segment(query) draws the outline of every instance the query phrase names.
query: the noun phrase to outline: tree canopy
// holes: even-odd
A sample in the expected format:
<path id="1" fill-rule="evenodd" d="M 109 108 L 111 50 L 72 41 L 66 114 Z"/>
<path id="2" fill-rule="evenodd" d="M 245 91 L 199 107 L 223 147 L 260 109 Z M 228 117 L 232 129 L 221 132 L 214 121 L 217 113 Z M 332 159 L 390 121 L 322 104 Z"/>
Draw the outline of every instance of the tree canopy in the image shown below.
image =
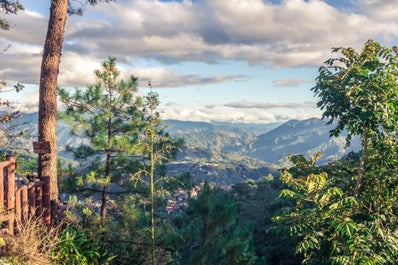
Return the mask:
<path id="1" fill-rule="evenodd" d="M 331 130 L 331 136 L 337 136 L 344 130 L 348 131 L 347 142 L 355 135 L 360 135 L 362 146 L 359 159 L 353 159 L 348 156 L 337 162 L 320 167 L 315 165 L 318 156 L 312 157 L 309 162 L 302 156 L 290 157 L 295 166 L 282 172 L 281 179 L 287 188 L 280 192 L 280 197 L 291 200 L 293 204 L 283 209 L 274 219 L 279 224 L 279 228 L 286 231 L 297 240 L 296 251 L 304 256 L 303 264 L 394 264 L 398 258 L 397 209 L 398 165 L 398 140 L 396 136 L 398 120 L 398 61 L 396 48 L 389 49 L 369 39 L 360 53 L 351 48 L 335 48 L 332 52 L 341 52 L 341 57 L 328 59 L 320 69 L 316 85 L 313 90 L 320 99 L 317 106 L 324 110 L 323 118 L 329 118 L 328 124 L 337 123 L 336 127 Z"/>

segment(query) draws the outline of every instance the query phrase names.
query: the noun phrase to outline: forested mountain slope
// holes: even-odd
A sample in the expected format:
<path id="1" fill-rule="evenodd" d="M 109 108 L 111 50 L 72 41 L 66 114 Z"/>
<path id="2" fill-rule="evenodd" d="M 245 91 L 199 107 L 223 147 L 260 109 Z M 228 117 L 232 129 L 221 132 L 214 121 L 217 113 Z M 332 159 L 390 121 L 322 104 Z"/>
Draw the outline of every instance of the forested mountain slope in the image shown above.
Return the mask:
<path id="1" fill-rule="evenodd" d="M 174 137 L 184 139 L 184 145 L 176 160 L 169 165 L 170 174 L 178 175 L 189 171 L 195 183 L 207 179 L 215 183 L 229 185 L 249 178 L 256 179 L 271 173 L 276 174 L 279 167 L 286 165 L 286 155 L 290 153 L 295 154 L 301 153 L 307 156 L 321 151 L 324 155 L 320 162 L 326 162 L 340 157 L 352 149 L 357 150 L 359 145 L 357 140 L 353 141 L 352 147 L 346 150 L 344 137 L 329 138 L 329 131 L 333 126 L 325 126 L 326 122 L 316 118 L 312 118 L 304 121 L 291 120 L 283 124 L 250 124 L 218 123 L 169 120 L 164 121 L 165 130 Z M 72 155 L 65 150 L 66 145 L 79 145 L 84 139 L 71 136 L 69 127 L 63 121 L 58 121 L 58 149 L 60 157 L 72 159 Z M 17 120 L 21 127 L 26 129 L 30 138 L 24 141 L 25 148 L 32 150 L 32 142 L 37 140 L 37 113 L 27 113 Z"/>
<path id="2" fill-rule="evenodd" d="M 274 162 L 281 162 L 286 161 L 286 154 L 305 154 L 307 157 L 318 152 L 323 153 L 323 157 L 320 162 L 326 162 L 338 158 L 342 156 L 351 150 L 359 150 L 359 143 L 358 139 L 354 139 L 351 146 L 347 149 L 346 148 L 345 133 L 339 137 L 329 137 L 329 130 L 333 129 L 333 125 L 327 126 L 325 121 L 315 118 L 301 121 L 297 120 L 291 120 L 272 130 L 266 133 L 259 135 L 253 143 L 251 149 L 246 155 L 265 161 Z"/>

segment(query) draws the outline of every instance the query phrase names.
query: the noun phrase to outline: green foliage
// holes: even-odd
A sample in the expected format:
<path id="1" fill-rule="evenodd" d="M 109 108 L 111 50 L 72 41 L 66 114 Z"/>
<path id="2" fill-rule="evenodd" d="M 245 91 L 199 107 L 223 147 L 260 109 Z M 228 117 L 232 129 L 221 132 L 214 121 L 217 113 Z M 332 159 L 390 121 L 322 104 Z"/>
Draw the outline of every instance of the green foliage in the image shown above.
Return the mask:
<path id="1" fill-rule="evenodd" d="M 144 111 L 145 113 L 143 121 L 145 129 L 139 138 L 138 149 L 143 156 L 143 160 L 137 173 L 132 174 L 132 179 L 135 183 L 142 190 L 149 186 L 150 215 L 151 217 L 151 264 L 154 265 L 156 261 L 155 254 L 155 200 L 157 195 L 163 191 L 163 189 L 157 187 L 170 183 L 171 178 L 166 175 L 164 163 L 173 158 L 174 158 L 179 147 L 183 143 L 180 141 L 174 141 L 167 133 L 163 133 L 160 116 L 156 109 L 159 104 L 158 95 L 151 91 L 144 99 Z"/>
<path id="2" fill-rule="evenodd" d="M 163 233 L 169 225 L 156 210 L 165 205 L 164 201 L 168 192 L 167 187 L 172 188 L 183 184 L 182 179 L 167 176 L 165 165 L 169 160 L 174 158 L 181 143 L 180 139 L 176 141 L 163 131 L 160 116 L 157 109 L 159 103 L 157 94 L 151 91 L 148 95 L 142 98 L 137 95 L 137 78 L 132 76 L 128 82 L 118 80 L 119 73 L 116 68 L 116 62 L 114 58 L 110 58 L 102 63 L 103 69 L 95 71 L 99 82 L 83 90 L 77 89 L 73 95 L 64 89 L 59 89 L 59 95 L 67 109 L 58 115 L 72 125 L 72 132 L 75 136 L 87 138 L 78 146 L 68 146 L 67 150 L 72 152 L 85 168 L 83 173 L 74 172 L 69 165 L 62 169 L 62 174 L 70 175 L 61 182 L 66 187 L 81 191 L 86 189 L 86 194 L 97 191 L 102 187 L 101 208 L 101 234 L 90 231 L 102 238 L 107 237 L 107 248 L 116 255 L 115 262 L 119 264 L 143 264 L 146 260 L 150 260 L 152 264 L 157 264 L 159 260 L 168 255 L 169 251 L 165 249 L 162 242 L 164 237 Z M 83 205 L 75 205 L 79 222 L 83 223 L 85 227 L 98 226 L 97 206 L 91 207 L 94 203 L 87 202 Z M 114 192 L 109 191 L 110 184 L 115 186 L 118 191 Z M 112 214 L 106 216 L 107 210 Z"/>
<path id="3" fill-rule="evenodd" d="M 290 157 L 295 166 L 281 173 L 281 179 L 287 188 L 279 193 L 281 197 L 292 200 L 293 206 L 286 208 L 274 218 L 280 228 L 286 231 L 297 240 L 296 251 L 304 256 L 303 263 L 314 264 L 394 264 L 398 258 L 397 209 L 398 160 L 396 132 L 398 128 L 398 88 L 397 81 L 398 71 L 397 48 L 388 49 L 370 39 L 359 54 L 351 48 L 335 48 L 332 52 L 341 52 L 342 57 L 327 60 L 324 66 L 320 68 L 316 86 L 312 89 L 320 99 L 317 106 L 324 110 L 323 118 L 330 118 L 329 124 L 336 121 L 337 125 L 331 132 L 331 136 L 338 136 L 344 129 L 348 131 L 347 146 L 353 135 L 360 135 L 362 147 L 359 159 L 350 156 L 337 163 L 332 163 L 322 168 L 316 167 L 314 163 L 305 161 L 302 157 Z"/>
<path id="4" fill-rule="evenodd" d="M 298 264 L 297 259 L 294 255 L 294 248 L 293 241 L 287 238 L 273 230 L 274 224 L 272 218 L 276 211 L 288 204 L 288 201 L 277 198 L 282 185 L 279 178 L 274 178 L 271 174 L 254 181 L 250 179 L 244 182 L 233 185 L 230 192 L 236 201 L 238 219 L 240 220 L 240 225 L 244 227 L 252 226 L 253 232 L 254 249 L 256 256 L 266 258 L 266 264 L 276 264 L 293 265 Z"/>
<path id="5" fill-rule="evenodd" d="M 190 200 L 188 209 L 186 210 L 181 232 L 181 239 L 179 247 L 179 252 L 181 260 L 179 264 L 221 264 L 255 264 L 257 260 L 253 252 L 252 233 L 250 225 L 246 228 L 238 226 L 236 206 L 230 194 L 223 190 L 212 189 L 206 181 L 200 195 L 197 199 Z"/>
<path id="6" fill-rule="evenodd" d="M 108 264 L 113 258 L 108 255 L 99 248 L 98 244 L 93 240 L 87 237 L 87 235 L 80 229 L 76 227 L 72 226 L 68 226 L 65 230 L 63 230 L 59 238 L 59 240 L 55 249 L 52 253 L 52 261 L 58 264 L 80 264 L 84 265 L 97 264 Z"/>
<path id="7" fill-rule="evenodd" d="M 392 264 L 398 257 L 398 235 L 396 234 L 397 220 L 396 216 L 397 210 L 396 204 L 397 198 L 395 194 L 396 186 L 385 187 L 385 181 L 390 182 L 395 177 L 386 179 L 385 170 L 374 179 L 366 178 L 364 192 L 360 201 L 351 195 L 355 180 L 351 175 L 355 170 L 355 165 L 350 169 L 346 159 L 341 162 L 321 167 L 314 166 L 309 163 L 296 164 L 291 168 L 282 172 L 281 177 L 282 182 L 286 185 L 286 189 L 281 191 L 280 197 L 290 200 L 294 203 L 290 207 L 286 207 L 273 219 L 278 225 L 278 229 L 285 231 L 297 241 L 296 252 L 303 255 L 303 264 Z M 393 182 L 397 183 L 396 176 Z M 347 182 L 349 175 L 351 179 Z"/>
<path id="8" fill-rule="evenodd" d="M 312 90 L 321 100 L 316 104 L 323 111 L 323 118 L 329 118 L 329 124 L 336 120 L 337 126 L 331 131 L 331 135 L 336 136 L 340 134 L 346 128 L 348 132 L 348 141 L 354 135 L 363 135 L 367 134 L 379 138 L 383 138 L 385 134 L 397 130 L 397 120 L 393 118 L 398 116 L 398 95 L 397 91 L 398 61 L 395 47 L 391 50 L 380 45 L 379 43 L 369 40 L 365 44 L 361 52 L 357 53 L 353 48 L 334 48 L 331 50 L 335 53 L 339 52 L 341 57 L 328 59 L 324 66 L 320 67 L 316 85 Z"/>
<path id="9" fill-rule="evenodd" d="M 116 182 L 125 180 L 128 176 L 130 162 L 139 151 L 137 147 L 139 136 L 144 127 L 143 121 L 144 113 L 141 99 L 137 94 L 137 79 L 132 75 L 128 81 L 118 80 L 119 72 L 116 67 L 116 58 L 110 58 L 102 63 L 102 69 L 94 71 L 98 81 L 95 85 L 91 85 L 84 89 L 76 89 L 74 94 L 70 94 L 66 89 L 59 89 L 59 97 L 66 107 L 65 111 L 59 113 L 58 116 L 72 125 L 72 133 L 76 136 L 87 138 L 88 142 L 76 147 L 68 146 L 67 150 L 72 151 L 77 159 L 89 165 L 90 174 L 86 175 L 86 179 L 92 181 L 96 184 L 102 186 L 102 195 L 101 216 L 104 224 L 106 216 L 106 204 L 108 196 L 108 188 L 111 181 Z"/>
<path id="10" fill-rule="evenodd" d="M 18 155 L 17 158 L 17 162 L 16 160 L 17 165 L 18 165 L 16 169 L 18 174 L 25 175 L 31 175 L 37 172 L 37 163 L 36 159 L 33 158 L 28 156 Z"/>
<path id="11" fill-rule="evenodd" d="M 351 48 L 334 48 L 332 52 L 339 52 L 343 55 L 338 58 L 332 58 L 326 61 L 324 66 L 320 67 L 316 85 L 312 90 L 320 99 L 317 105 L 323 112 L 323 118 L 329 118 L 328 125 L 337 120 L 337 126 L 330 131 L 331 136 L 338 136 L 345 128 L 347 132 L 347 145 L 349 145 L 352 136 L 357 135 L 361 136 L 362 154 L 359 165 L 357 179 L 353 196 L 358 197 L 363 183 L 368 147 L 395 133 L 398 128 L 398 88 L 397 84 L 398 68 L 398 61 L 397 48 L 389 49 L 369 39 L 365 44 L 360 54 Z"/>

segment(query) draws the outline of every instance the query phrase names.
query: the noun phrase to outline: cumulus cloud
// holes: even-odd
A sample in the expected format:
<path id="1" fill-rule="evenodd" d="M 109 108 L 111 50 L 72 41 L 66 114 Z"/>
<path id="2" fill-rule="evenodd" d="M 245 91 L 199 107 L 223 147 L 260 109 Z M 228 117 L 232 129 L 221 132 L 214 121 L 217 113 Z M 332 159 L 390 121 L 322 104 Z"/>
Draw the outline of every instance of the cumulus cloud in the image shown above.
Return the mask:
<path id="1" fill-rule="evenodd" d="M 95 7 L 87 8 L 83 17 L 74 16 L 68 17 L 61 67 L 65 62 L 64 72 L 75 59 L 75 74 L 72 68 L 68 68 L 69 73 L 64 73 L 60 80 L 76 83 L 72 78 L 109 55 L 118 57 L 133 68 L 134 61 L 138 58 L 151 58 L 165 64 L 187 61 L 212 62 L 222 60 L 240 60 L 249 63 L 277 67 L 311 66 L 318 65 L 326 58 L 330 56 L 330 48 L 336 46 L 348 46 L 359 47 L 369 38 L 387 42 L 398 35 L 398 23 L 396 16 L 398 7 L 395 0 L 382 1 L 356 0 L 350 8 L 343 8 L 330 5 L 324 1 L 286 0 L 276 4 L 266 1 L 257 0 L 231 1 L 218 0 L 161 2 L 156 0 L 138 0 L 136 1 L 119 1 L 108 4 L 102 3 Z M 30 54 L 11 61 L 18 68 L 24 68 L 26 80 L 36 80 L 41 57 L 41 51 L 47 26 L 47 18 L 32 11 L 27 10 L 8 18 L 12 26 L 10 31 L 2 32 L 2 43 L 9 43 L 18 50 L 32 48 Z M 22 78 L 22 73 L 15 73 L 15 77 Z M 5 63 L 1 62 L 0 67 L 4 68 Z M 81 82 L 89 83 L 89 79 Z M 86 75 L 80 74 L 80 79 Z"/>
<path id="2" fill-rule="evenodd" d="M 273 80 L 272 82 L 275 87 L 296 87 L 302 85 L 300 84 L 313 83 L 313 81 L 311 80 L 306 80 L 294 79 L 290 79 L 288 80 Z"/>
<path id="3" fill-rule="evenodd" d="M 6 17 L 10 25 L 10 30 L 4 31 L 1 32 L 2 37 L 9 40 L 11 42 L 22 43 L 32 45 L 43 45 L 48 23 L 48 18 L 44 17 L 37 13 L 32 11 L 24 10 L 17 13 L 19 14 Z"/>
<path id="4" fill-rule="evenodd" d="M 330 55 L 330 48 L 338 46 L 360 48 L 367 39 L 374 39 L 390 46 L 398 37 L 397 0 L 374 1 L 370 0 L 352 0 L 350 5 L 341 6 L 340 1 L 304 0 L 286 0 L 282 1 L 250 0 L 228 1 L 224 0 L 182 1 L 134 0 L 136 1 L 121 0 L 113 3 L 101 3 L 95 7 L 88 7 L 83 17 L 73 16 L 67 18 L 65 41 L 60 65 L 59 84 L 63 86 L 84 86 L 94 82 L 93 70 L 100 68 L 99 62 L 108 56 L 115 56 L 123 66 L 122 73 L 123 78 L 133 74 L 138 77 L 141 86 L 145 86 L 150 79 L 154 88 L 215 84 L 254 78 L 239 72 L 218 73 L 201 71 L 202 74 L 182 72 L 170 69 L 169 65 L 193 61 L 197 62 L 226 64 L 230 61 L 241 61 L 251 65 L 279 68 L 285 67 L 318 66 Z M 38 83 L 39 78 L 43 44 L 47 28 L 48 18 L 30 10 L 26 10 L 8 18 L 12 30 L 0 32 L 0 48 L 12 45 L 0 58 L 0 77 L 4 79 L 28 83 Z M 275 103 L 244 101 L 234 101 L 221 106 L 210 105 L 198 110 L 175 108 L 172 104 L 163 106 L 171 117 L 183 119 L 214 120 L 228 120 L 252 122 L 256 120 L 273 122 L 290 118 L 311 117 L 315 103 Z M 286 80 L 278 79 L 273 81 L 273 87 L 294 87 L 311 81 L 302 79 L 288 78 Z M 157 63 L 144 69 L 135 63 L 144 58 Z M 275 109 L 283 109 L 283 115 L 275 113 Z"/>
<path id="5" fill-rule="evenodd" d="M 320 112 L 311 108 L 304 108 L 295 104 L 290 106 L 290 108 L 285 108 L 283 112 L 275 111 L 272 108 L 268 109 L 250 108 L 248 109 L 232 108 L 228 106 L 218 105 L 210 105 L 200 109 L 192 109 L 174 105 L 162 106 L 163 113 L 161 114 L 163 119 L 171 119 L 195 121 L 204 121 L 209 122 L 216 121 L 220 122 L 261 123 L 285 122 L 291 119 L 306 119 L 312 117 L 320 117 Z"/>
<path id="6" fill-rule="evenodd" d="M 111 8 L 103 6 L 103 12 L 109 16 L 113 14 L 119 14 L 112 31 L 108 31 L 106 27 L 101 27 L 101 39 L 115 47 L 116 42 L 121 40 L 119 47 L 147 56 L 168 57 L 179 60 L 199 60 L 206 61 L 211 56 L 217 55 L 225 59 L 238 59 L 256 63 L 268 61 L 275 65 L 282 65 L 311 63 L 311 57 L 319 58 L 332 42 L 337 44 L 357 42 L 362 34 L 386 31 L 384 25 L 379 26 L 368 18 L 365 12 L 359 15 L 354 13 L 342 12 L 331 6 L 321 1 L 288 0 L 276 5 L 257 0 L 237 1 L 227 1 L 219 0 L 203 1 L 203 4 L 194 4 L 188 1 L 167 3 L 156 1 L 142 1 L 125 2 L 120 5 L 115 5 Z M 92 27 L 81 26 L 74 34 L 87 36 L 88 31 L 93 31 Z M 118 35 L 118 38 L 109 38 L 108 34 L 104 34 L 104 29 L 111 34 Z M 126 45 L 132 38 L 137 45 Z M 289 56 L 290 60 L 282 57 Z"/>
<path id="7" fill-rule="evenodd" d="M 296 102 L 288 103 L 281 103 L 277 102 L 272 103 L 268 102 L 255 102 L 244 100 L 240 101 L 237 101 L 225 104 L 224 105 L 224 106 L 232 108 L 245 109 L 269 109 L 284 108 L 288 108 L 292 109 L 297 108 L 314 108 L 315 104 L 314 102 L 294 103 Z"/>
<path id="8" fill-rule="evenodd" d="M 39 79 L 41 60 L 42 48 L 33 45 L 11 42 L 7 44 L 11 45 L 10 46 L 5 53 L 1 56 L 0 61 L 0 74 L 3 79 L 17 80 L 21 82 L 36 84 L 38 83 Z M 7 42 L 4 38 L 0 37 L 0 47 L 4 47 Z"/>
<path id="9" fill-rule="evenodd" d="M 127 77 L 127 75 L 133 75 L 139 78 L 139 82 L 145 85 L 150 81 L 153 88 L 173 87 L 174 88 L 179 87 L 183 87 L 195 85 L 205 85 L 221 83 L 231 81 L 238 81 L 249 77 L 242 75 L 226 75 L 204 76 L 193 74 L 184 74 L 166 69 L 167 68 L 158 67 L 156 68 L 136 68 L 129 71 L 124 71 L 124 76 Z"/>
<path id="10" fill-rule="evenodd" d="M 348 11 L 342 11 L 321 1 L 287 0 L 277 5 L 257 0 L 235 1 L 213 0 L 204 1 L 200 4 L 188 1 L 167 3 L 158 1 L 140 0 L 136 1 L 124 1 L 96 7 L 95 12 L 102 12 L 105 18 L 101 20 L 95 19 L 84 21 L 70 17 L 67 26 L 67 40 L 88 40 L 85 44 L 93 48 L 92 52 L 111 51 L 138 56 L 168 57 L 178 60 L 208 60 L 214 54 L 226 59 L 234 58 L 254 62 L 254 57 L 250 55 L 250 51 L 256 52 L 258 61 L 270 61 L 274 64 L 294 64 L 295 56 L 314 54 L 318 59 L 333 42 L 337 45 L 363 43 L 363 35 L 373 36 L 381 32 L 392 31 L 393 27 L 386 27 L 385 23 L 378 23 L 372 15 L 375 11 L 361 3 L 361 14 Z M 279 56 L 288 55 L 292 60 L 278 60 Z M 299 63 L 312 62 L 299 57 Z M 278 55 L 274 58 L 269 57 L 273 54 Z M 94 12 L 91 8 L 87 13 Z M 393 20 L 391 26 L 396 25 Z M 223 50 L 228 48 L 229 52 Z M 259 49 L 262 53 L 258 54 Z"/>
<path id="11" fill-rule="evenodd" d="M 238 81 L 249 77 L 242 75 L 227 75 L 203 76 L 195 74 L 183 74 L 179 72 L 173 71 L 163 67 L 154 67 L 152 68 L 144 68 L 120 69 L 121 74 L 120 78 L 127 79 L 132 75 L 139 78 L 138 81 L 140 87 L 147 87 L 148 82 L 150 81 L 153 88 L 175 87 L 183 87 L 197 85 L 204 85 L 215 84 L 230 81 Z M 94 74 L 95 69 L 100 69 L 100 63 L 91 61 L 89 58 L 80 56 L 76 54 L 68 54 L 63 62 L 61 66 L 59 77 L 59 85 L 78 86 L 85 86 L 96 82 Z"/>

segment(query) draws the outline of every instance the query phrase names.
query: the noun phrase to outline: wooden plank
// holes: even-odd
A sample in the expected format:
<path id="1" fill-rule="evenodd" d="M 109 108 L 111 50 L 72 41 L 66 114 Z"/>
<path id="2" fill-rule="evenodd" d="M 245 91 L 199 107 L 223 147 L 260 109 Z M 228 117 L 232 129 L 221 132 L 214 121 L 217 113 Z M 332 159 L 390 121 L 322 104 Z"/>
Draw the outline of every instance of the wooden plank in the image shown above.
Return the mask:
<path id="1" fill-rule="evenodd" d="M 28 200 L 28 192 L 27 185 L 23 185 L 21 189 L 22 197 L 21 201 L 22 207 L 22 216 L 23 220 L 27 220 L 28 218 L 29 209 Z"/>
<path id="2" fill-rule="evenodd" d="M 9 217 L 9 234 L 12 235 L 14 234 L 14 230 L 15 214 L 14 210 L 15 206 L 15 165 L 16 157 L 14 156 L 7 156 L 7 159 L 11 162 L 9 166 L 7 168 L 7 213 Z"/>
<path id="3" fill-rule="evenodd" d="M 5 194 L 4 177 L 4 168 L 2 167 L 0 167 L 0 213 L 4 213 L 5 211 Z"/>
<path id="4" fill-rule="evenodd" d="M 15 192 L 15 215 L 16 225 L 20 224 L 22 220 L 21 203 L 21 189 L 17 189 Z"/>
<path id="5" fill-rule="evenodd" d="M 36 208 L 35 201 L 35 187 L 32 187 L 28 189 L 28 197 L 29 211 L 29 215 L 34 215 L 35 213 Z"/>

